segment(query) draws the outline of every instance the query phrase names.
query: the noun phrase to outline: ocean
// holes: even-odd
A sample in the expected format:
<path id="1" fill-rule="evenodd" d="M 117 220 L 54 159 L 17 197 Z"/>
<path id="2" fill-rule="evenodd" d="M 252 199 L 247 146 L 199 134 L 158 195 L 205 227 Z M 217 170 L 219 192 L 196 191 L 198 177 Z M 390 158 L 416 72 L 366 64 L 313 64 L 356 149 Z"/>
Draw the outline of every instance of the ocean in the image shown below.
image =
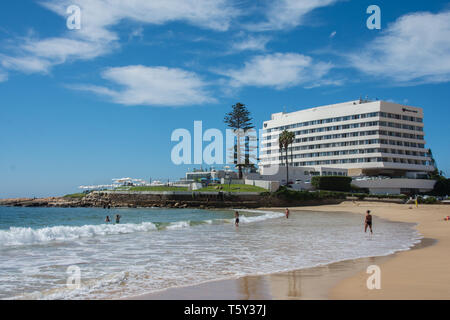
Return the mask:
<path id="1" fill-rule="evenodd" d="M 375 256 L 382 256 L 409 249 L 420 241 L 420 236 L 412 224 L 391 222 L 374 217 L 374 235 L 364 234 L 363 229 L 363 216 L 347 213 L 324 213 L 308 211 L 292 214 L 288 221 L 281 213 L 252 210 L 239 210 L 241 215 L 239 228 L 234 227 L 234 210 L 166 209 L 157 208 L 141 209 L 60 208 L 36 208 L 0 207 L 0 299 L 116 299 L 164 290 L 170 288 L 199 284 L 209 281 L 227 279 L 248 275 L 266 274 L 323 265 L 345 260 Z M 113 220 L 116 213 L 122 216 L 120 224 L 103 222 L 108 214 Z M 79 275 L 79 286 L 67 286 L 74 283 L 74 276 Z"/>

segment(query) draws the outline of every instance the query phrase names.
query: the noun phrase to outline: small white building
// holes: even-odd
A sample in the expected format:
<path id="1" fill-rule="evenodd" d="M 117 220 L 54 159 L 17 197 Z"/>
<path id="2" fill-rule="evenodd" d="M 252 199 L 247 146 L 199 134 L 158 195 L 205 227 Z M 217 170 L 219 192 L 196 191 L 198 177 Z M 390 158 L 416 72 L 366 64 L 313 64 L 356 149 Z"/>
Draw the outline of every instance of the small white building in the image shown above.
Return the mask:
<path id="1" fill-rule="evenodd" d="M 309 182 L 313 176 L 348 176 L 348 170 L 346 169 L 333 168 L 321 167 L 316 168 L 312 167 L 293 167 L 289 166 L 288 171 L 289 179 L 289 183 Z M 246 175 L 246 179 L 253 180 L 278 181 L 282 184 L 286 184 L 286 166 L 270 166 L 268 167 L 261 167 L 258 173 L 251 173 Z"/>
<path id="2" fill-rule="evenodd" d="M 185 180 L 190 181 L 198 181 L 202 179 L 213 180 L 219 180 L 225 178 L 237 179 L 238 175 L 235 171 L 226 169 L 227 170 L 214 170 L 216 169 L 204 170 L 202 169 L 198 170 L 194 169 L 193 171 L 186 172 L 186 176 Z"/>

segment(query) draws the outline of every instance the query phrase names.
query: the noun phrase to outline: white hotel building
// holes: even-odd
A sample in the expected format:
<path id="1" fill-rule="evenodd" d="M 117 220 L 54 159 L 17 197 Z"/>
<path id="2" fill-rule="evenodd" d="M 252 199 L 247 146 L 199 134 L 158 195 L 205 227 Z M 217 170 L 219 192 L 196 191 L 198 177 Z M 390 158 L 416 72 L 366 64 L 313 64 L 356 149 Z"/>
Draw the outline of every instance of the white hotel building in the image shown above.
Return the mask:
<path id="1" fill-rule="evenodd" d="M 285 162 L 285 154 L 280 154 L 278 139 L 283 130 L 295 132 L 295 140 L 288 153 L 289 166 L 313 168 L 317 172 L 323 172 L 324 168 L 346 169 L 348 176 L 367 176 L 416 177 L 434 170 L 429 152 L 426 148 L 423 119 L 423 112 L 421 108 L 407 106 L 381 101 L 353 101 L 344 103 L 313 108 L 290 113 L 280 113 L 272 114 L 271 120 L 264 122 L 263 127 L 263 134 L 259 167 L 262 175 L 275 165 L 283 166 Z"/>

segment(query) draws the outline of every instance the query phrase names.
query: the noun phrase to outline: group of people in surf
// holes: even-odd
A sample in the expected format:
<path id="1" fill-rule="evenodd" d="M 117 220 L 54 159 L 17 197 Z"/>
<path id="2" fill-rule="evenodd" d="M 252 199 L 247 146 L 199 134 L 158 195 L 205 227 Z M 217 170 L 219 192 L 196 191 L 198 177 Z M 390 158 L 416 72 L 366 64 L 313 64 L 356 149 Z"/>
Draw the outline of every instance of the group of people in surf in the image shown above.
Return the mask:
<path id="1" fill-rule="evenodd" d="M 371 234 L 373 234 L 372 223 L 372 218 L 371 211 L 367 210 L 365 218 L 365 226 L 364 230 L 366 234 L 367 233 L 367 229 L 369 229 Z M 235 211 L 235 226 L 238 227 L 240 222 L 239 218 L 240 216 L 238 211 Z M 115 219 L 116 225 L 120 223 L 121 216 L 118 214 L 115 215 Z M 285 210 L 285 215 L 286 219 L 289 219 L 290 213 L 290 211 L 287 207 Z M 111 218 L 107 215 L 105 220 L 106 224 L 111 222 Z"/>
<path id="2" fill-rule="evenodd" d="M 116 214 L 115 217 L 115 223 L 118 224 L 120 223 L 121 216 L 118 214 Z M 105 221 L 106 223 L 110 223 L 111 221 L 111 220 L 110 216 L 106 216 Z"/>
<path id="3" fill-rule="evenodd" d="M 365 225 L 364 230 L 364 231 L 366 234 L 368 229 L 369 229 L 371 234 L 373 234 L 372 223 L 372 218 L 371 211 L 367 209 L 366 213 L 364 225 Z M 238 227 L 239 227 L 239 221 L 240 223 L 239 216 L 239 212 L 237 211 L 235 211 L 235 226 Z M 285 215 L 286 219 L 289 219 L 290 213 L 290 211 L 287 207 L 285 210 Z"/>

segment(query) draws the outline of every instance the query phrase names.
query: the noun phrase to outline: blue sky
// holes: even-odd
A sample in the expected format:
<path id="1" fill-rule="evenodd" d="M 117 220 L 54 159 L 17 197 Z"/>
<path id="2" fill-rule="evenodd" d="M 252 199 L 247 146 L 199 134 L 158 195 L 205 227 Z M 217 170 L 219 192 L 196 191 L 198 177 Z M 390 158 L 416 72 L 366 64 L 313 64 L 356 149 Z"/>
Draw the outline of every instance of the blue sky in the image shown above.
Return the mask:
<path id="1" fill-rule="evenodd" d="M 448 139 L 450 112 L 448 106 L 450 99 L 450 3 L 445 1 L 285 0 L 276 1 L 216 0 L 137 0 L 129 1 L 107 0 L 41 0 L 3 1 L 0 5 L 0 198 L 26 196 L 60 195 L 77 191 L 77 186 L 110 183 L 112 178 L 129 177 L 166 180 L 182 177 L 189 166 L 175 166 L 169 157 L 175 144 L 169 139 L 176 128 L 193 129 L 194 120 L 202 120 L 204 128 L 226 129 L 222 118 L 235 102 L 246 103 L 258 128 L 275 112 L 288 111 L 358 99 L 362 95 L 424 108 L 427 146 L 432 149 L 440 169 L 450 174 Z M 373 3 L 381 8 L 382 30 L 368 30 L 366 8 Z M 81 30 L 68 30 L 66 7 L 77 4 L 81 9 Z"/>

